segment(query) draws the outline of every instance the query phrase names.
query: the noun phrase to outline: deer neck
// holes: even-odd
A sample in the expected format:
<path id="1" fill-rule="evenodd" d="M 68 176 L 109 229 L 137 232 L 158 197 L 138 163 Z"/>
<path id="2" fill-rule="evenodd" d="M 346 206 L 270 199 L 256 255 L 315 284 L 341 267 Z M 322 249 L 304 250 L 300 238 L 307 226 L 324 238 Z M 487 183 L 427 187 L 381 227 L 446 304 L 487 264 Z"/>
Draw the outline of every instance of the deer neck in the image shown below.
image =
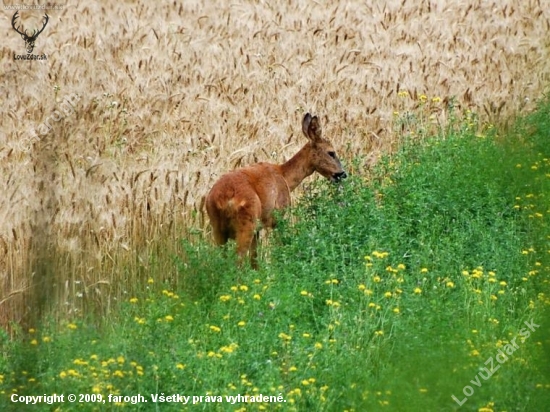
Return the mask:
<path id="1" fill-rule="evenodd" d="M 290 159 L 288 161 L 281 165 L 281 171 L 290 191 L 292 191 L 308 176 L 314 172 L 314 168 L 310 160 L 310 155 L 311 149 L 309 144 L 306 144 L 303 148 Z"/>

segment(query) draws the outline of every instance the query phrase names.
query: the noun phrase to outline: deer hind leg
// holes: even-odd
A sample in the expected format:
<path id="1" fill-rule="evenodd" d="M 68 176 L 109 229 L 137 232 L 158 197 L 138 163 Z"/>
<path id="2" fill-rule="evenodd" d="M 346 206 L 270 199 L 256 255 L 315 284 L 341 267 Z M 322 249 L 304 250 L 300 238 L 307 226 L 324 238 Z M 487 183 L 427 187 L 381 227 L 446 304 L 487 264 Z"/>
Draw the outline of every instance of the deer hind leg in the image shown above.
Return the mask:
<path id="1" fill-rule="evenodd" d="M 256 195 L 248 198 L 240 202 L 238 212 L 235 221 L 235 238 L 237 246 L 237 253 L 239 261 L 239 265 L 242 265 L 244 258 L 249 251 L 250 253 L 250 260 L 252 268 L 256 269 L 258 267 L 257 262 L 257 242 L 258 244 L 257 232 L 260 228 L 259 224 L 262 207 L 259 197 Z"/>
<path id="2" fill-rule="evenodd" d="M 222 246 L 226 244 L 229 238 L 229 234 L 227 228 L 221 227 L 223 226 L 219 223 L 217 222 L 212 224 L 212 233 L 214 240 L 217 245 Z"/>
<path id="3" fill-rule="evenodd" d="M 259 238 L 259 230 L 255 230 L 251 245 L 250 254 L 250 259 L 251 267 L 255 270 L 259 269 L 258 268 L 257 253 L 257 249 Z"/>
<path id="4" fill-rule="evenodd" d="M 257 242 L 255 234 L 255 224 L 252 222 L 246 222 L 246 224 L 242 224 L 237 231 L 236 237 L 237 249 L 237 253 L 240 265 L 242 265 L 243 259 L 250 250 L 251 263 L 254 268 L 254 262 L 253 262 L 256 258 L 256 248 Z"/>

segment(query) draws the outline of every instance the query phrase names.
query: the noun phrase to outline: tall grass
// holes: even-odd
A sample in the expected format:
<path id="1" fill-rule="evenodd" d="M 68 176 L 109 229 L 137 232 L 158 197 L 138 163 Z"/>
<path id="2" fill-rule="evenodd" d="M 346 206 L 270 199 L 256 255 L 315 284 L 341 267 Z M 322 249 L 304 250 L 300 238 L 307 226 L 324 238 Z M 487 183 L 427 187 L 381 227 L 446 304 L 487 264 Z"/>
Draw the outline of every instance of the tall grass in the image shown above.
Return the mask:
<path id="1" fill-rule="evenodd" d="M 75 316 L 63 322 L 47 321 L 32 330 L 19 330 L 15 341 L 3 337 L 0 365 L 0 401 L 5 409 L 18 407 L 7 399 L 12 394 L 82 393 L 107 395 L 144 395 L 149 402 L 126 406 L 136 410 L 151 410 L 152 394 L 204 396 L 281 395 L 286 402 L 258 403 L 198 403 L 194 405 L 163 403 L 156 406 L 169 410 L 280 410 L 357 411 L 367 410 L 438 411 L 543 411 L 550 399 L 549 345 L 550 325 L 547 319 L 549 300 L 548 208 L 550 161 L 548 140 L 550 104 L 544 102 L 536 112 L 503 135 L 493 128 L 481 135 L 469 116 L 426 141 L 407 139 L 395 154 L 383 158 L 368 174 L 355 173 L 343 184 L 311 183 L 289 215 L 281 216 L 281 223 L 264 246 L 261 271 L 236 268 L 233 248 L 217 249 L 202 241 L 183 241 L 180 252 L 167 262 L 162 254 L 153 254 L 142 278 L 106 321 L 100 323 L 96 316 Z M 515 340 L 519 347 L 490 379 L 472 384 L 487 362 Z M 163 279 L 161 271 L 169 265 L 177 269 L 179 281 Z M 540 325 L 523 341 L 519 338 L 526 321 Z M 60 405 L 62 409 L 94 410 L 93 403 Z M 364 160 L 358 157 L 350 169 L 359 171 Z M 466 385 L 472 386 L 473 394 L 463 395 Z M 49 410 L 50 406 L 37 405 L 32 410 Z M 461 407 L 451 398 L 466 399 Z"/>

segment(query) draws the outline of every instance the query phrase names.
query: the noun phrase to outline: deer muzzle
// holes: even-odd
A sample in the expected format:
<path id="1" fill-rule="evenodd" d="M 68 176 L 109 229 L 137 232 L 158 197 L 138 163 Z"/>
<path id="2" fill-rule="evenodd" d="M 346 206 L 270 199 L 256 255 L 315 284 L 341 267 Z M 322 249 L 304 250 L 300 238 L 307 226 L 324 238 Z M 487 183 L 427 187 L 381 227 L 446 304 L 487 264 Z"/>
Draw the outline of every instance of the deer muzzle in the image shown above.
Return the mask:
<path id="1" fill-rule="evenodd" d="M 345 171 L 343 171 L 333 174 L 332 179 L 333 182 L 338 182 L 342 180 L 343 179 L 347 178 L 347 175 Z"/>

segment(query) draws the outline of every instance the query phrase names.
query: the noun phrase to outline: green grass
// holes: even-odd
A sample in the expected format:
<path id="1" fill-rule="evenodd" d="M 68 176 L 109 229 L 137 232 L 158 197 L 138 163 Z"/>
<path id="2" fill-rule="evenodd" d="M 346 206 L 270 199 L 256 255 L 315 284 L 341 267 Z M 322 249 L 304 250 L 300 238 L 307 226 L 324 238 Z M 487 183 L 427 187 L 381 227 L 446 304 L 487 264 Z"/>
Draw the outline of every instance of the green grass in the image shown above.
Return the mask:
<path id="1" fill-rule="evenodd" d="M 515 129 L 500 137 L 494 129 L 477 137 L 468 120 L 441 136 L 425 139 L 423 143 L 406 142 L 398 153 L 382 161 L 369 173 L 354 173 L 345 183 L 336 186 L 322 182 L 309 185 L 304 196 L 272 235 L 260 271 L 236 269 L 232 250 L 218 250 L 206 243 L 184 243 L 185 255 L 173 258 L 181 276 L 171 284 L 159 284 L 153 263 L 137 295 L 128 297 L 109 320 L 82 316 L 60 325 L 47 320 L 33 331 L 20 331 L 15 341 L 1 336 L 0 381 L 0 409 L 22 410 L 9 400 L 12 393 L 23 395 L 59 394 L 142 395 L 149 402 L 123 405 L 130 410 L 188 410 L 253 411 L 257 410 L 338 411 L 542 411 L 550 402 L 550 360 L 549 283 L 550 105 L 542 104 L 537 112 L 519 121 Z M 170 402 L 154 404 L 150 394 L 221 397 L 191 405 Z M 488 359 L 512 348 L 514 340 L 518 347 L 488 380 L 479 377 Z M 224 397 L 238 394 L 280 396 L 287 402 L 271 403 L 228 403 Z M 111 410 L 123 404 L 56 403 L 57 410 Z M 522 342 L 528 320 L 540 325 Z M 28 410 L 52 410 L 49 404 L 27 406 Z M 362 160 L 357 158 L 351 169 L 362 170 Z M 466 398 L 462 388 L 471 386 L 474 393 Z M 452 398 L 467 399 L 460 407 Z"/>

